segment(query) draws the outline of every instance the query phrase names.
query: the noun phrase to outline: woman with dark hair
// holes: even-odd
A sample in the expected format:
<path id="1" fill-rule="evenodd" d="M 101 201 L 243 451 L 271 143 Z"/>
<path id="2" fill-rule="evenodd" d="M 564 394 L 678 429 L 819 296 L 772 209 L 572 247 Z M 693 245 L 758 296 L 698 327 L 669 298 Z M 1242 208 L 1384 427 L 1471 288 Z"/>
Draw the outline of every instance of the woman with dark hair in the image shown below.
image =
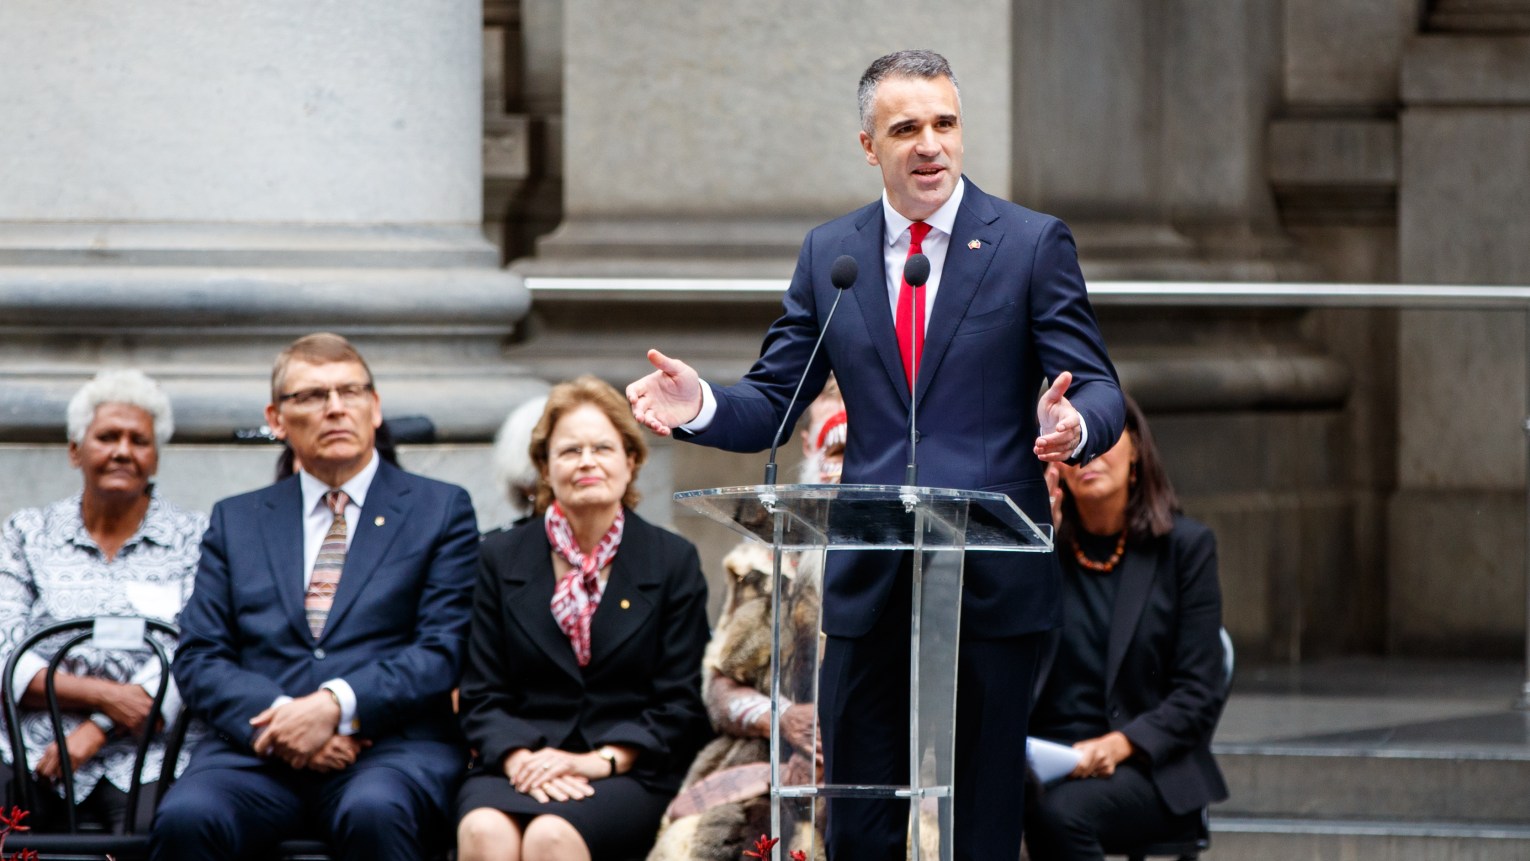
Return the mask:
<path id="1" fill-rule="evenodd" d="M 693 544 L 643 520 L 632 509 L 638 500 L 634 482 L 648 450 L 624 396 L 594 376 L 554 386 L 531 436 L 530 455 L 538 474 L 535 518 L 484 540 L 460 700 L 463 731 L 480 760 L 458 794 L 458 858 L 467 861 L 556 858 L 562 861 L 640 857 L 653 841 L 662 814 L 708 730 L 700 693 L 702 655 L 707 641 L 706 586 Z"/>
<path id="2" fill-rule="evenodd" d="M 1064 625 L 1052 635 L 1040 669 L 1029 735 L 1071 745 L 1080 757 L 1069 778 L 1027 801 L 1025 836 L 1032 860 L 1093 859 L 1147 841 L 1178 836 L 1194 825 L 1202 807 L 1227 796 L 1224 780 L 1210 752 L 1210 739 L 1224 702 L 1224 671 L 1215 540 L 1210 528 L 1183 515 L 1141 409 L 1127 397 L 1125 431 L 1114 448 L 1084 466 L 1059 466 L 1047 474 L 1054 487 L 1057 555 L 1064 572 Z"/>

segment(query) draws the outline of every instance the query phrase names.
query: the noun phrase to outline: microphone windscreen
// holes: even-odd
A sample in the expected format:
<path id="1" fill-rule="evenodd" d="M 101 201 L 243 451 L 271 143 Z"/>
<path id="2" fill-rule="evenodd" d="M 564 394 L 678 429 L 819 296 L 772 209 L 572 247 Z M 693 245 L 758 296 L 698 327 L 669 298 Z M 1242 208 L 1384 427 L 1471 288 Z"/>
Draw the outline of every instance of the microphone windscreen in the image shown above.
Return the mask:
<path id="1" fill-rule="evenodd" d="M 930 263 L 928 258 L 920 252 L 910 256 L 906 261 L 903 279 L 912 287 L 919 287 L 925 284 L 930 274 Z"/>
<path id="2" fill-rule="evenodd" d="M 858 274 L 858 265 L 855 259 L 849 255 L 841 255 L 832 264 L 830 276 L 832 285 L 841 290 L 851 287 L 854 283 Z"/>

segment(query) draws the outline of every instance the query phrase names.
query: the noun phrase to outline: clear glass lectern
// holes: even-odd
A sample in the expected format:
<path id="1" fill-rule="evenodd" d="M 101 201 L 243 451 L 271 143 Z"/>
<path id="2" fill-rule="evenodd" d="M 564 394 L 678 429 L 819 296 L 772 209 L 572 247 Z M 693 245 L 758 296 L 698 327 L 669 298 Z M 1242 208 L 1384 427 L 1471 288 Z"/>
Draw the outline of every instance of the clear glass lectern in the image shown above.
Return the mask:
<path id="1" fill-rule="evenodd" d="M 931 488 L 872 485 L 785 485 L 719 488 L 675 494 L 676 501 L 740 533 L 769 544 L 773 550 L 772 593 L 770 779 L 772 835 L 779 838 L 774 858 L 785 860 L 794 849 L 811 859 L 824 857 L 814 826 L 823 822 L 823 801 L 839 797 L 906 801 L 909 805 L 908 834 L 913 861 L 950 861 L 957 656 L 964 551 L 1048 552 L 1052 549 L 1050 525 L 1038 526 L 1004 494 Z M 818 579 L 827 551 L 902 550 L 912 551 L 909 675 L 909 776 L 905 785 L 839 785 L 823 783 L 821 772 L 811 767 L 812 751 L 796 750 L 782 732 L 782 713 L 793 705 L 816 704 L 822 611 Z M 813 708 L 813 729 L 817 735 L 817 708 Z M 788 768 L 794 759 L 808 768 Z"/>

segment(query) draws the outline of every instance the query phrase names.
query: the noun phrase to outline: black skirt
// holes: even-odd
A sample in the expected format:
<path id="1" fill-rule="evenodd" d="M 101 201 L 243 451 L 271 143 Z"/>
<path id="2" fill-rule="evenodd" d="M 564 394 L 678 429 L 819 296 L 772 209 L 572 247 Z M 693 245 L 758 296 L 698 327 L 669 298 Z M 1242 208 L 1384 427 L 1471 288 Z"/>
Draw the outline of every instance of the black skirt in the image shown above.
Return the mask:
<path id="1" fill-rule="evenodd" d="M 569 822 L 584 840 L 594 861 L 621 861 L 645 856 L 655 840 L 660 819 L 673 796 L 652 791 L 627 774 L 593 781 L 594 794 L 583 800 L 539 803 L 535 798 L 517 791 L 503 775 L 479 771 L 468 777 L 458 794 L 456 809 L 458 822 L 473 809 L 492 808 L 507 814 L 523 828 L 534 818 L 541 815 L 556 815 Z"/>

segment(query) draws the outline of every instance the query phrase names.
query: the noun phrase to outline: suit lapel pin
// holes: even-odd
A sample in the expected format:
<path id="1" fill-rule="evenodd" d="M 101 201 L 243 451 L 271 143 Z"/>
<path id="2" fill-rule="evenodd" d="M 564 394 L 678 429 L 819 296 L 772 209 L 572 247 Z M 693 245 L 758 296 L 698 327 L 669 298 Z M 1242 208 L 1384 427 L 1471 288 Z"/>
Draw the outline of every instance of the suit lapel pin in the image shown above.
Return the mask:
<path id="1" fill-rule="evenodd" d="M 981 249 L 982 245 L 981 241 L 977 239 L 972 239 L 966 246 L 971 250 L 976 250 Z"/>
<path id="2" fill-rule="evenodd" d="M 627 599 L 622 599 L 620 602 L 621 609 L 625 610 L 630 608 L 630 601 Z"/>
<path id="3" fill-rule="evenodd" d="M 385 523 L 385 517 L 380 515 L 374 518 L 374 525 L 381 528 Z"/>

